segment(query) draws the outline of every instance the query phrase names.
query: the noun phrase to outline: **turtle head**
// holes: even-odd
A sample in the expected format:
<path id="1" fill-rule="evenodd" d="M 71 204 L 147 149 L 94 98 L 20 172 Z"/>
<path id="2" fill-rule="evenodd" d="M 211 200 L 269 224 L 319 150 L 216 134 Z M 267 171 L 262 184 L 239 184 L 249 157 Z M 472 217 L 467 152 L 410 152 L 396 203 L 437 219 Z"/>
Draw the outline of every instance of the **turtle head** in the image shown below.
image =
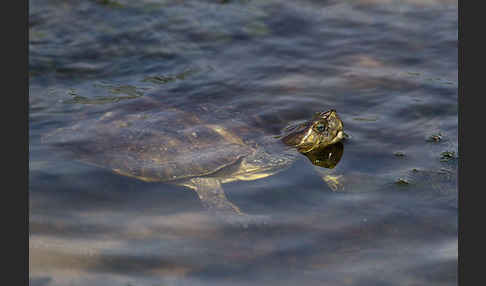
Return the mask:
<path id="1" fill-rule="evenodd" d="M 296 147 L 299 152 L 306 153 L 316 149 L 324 148 L 340 141 L 344 138 L 343 123 L 340 119 L 335 110 L 333 109 L 325 112 L 319 112 L 314 115 L 312 119 L 306 122 L 288 130 L 290 132 L 281 139 L 287 145 Z"/>

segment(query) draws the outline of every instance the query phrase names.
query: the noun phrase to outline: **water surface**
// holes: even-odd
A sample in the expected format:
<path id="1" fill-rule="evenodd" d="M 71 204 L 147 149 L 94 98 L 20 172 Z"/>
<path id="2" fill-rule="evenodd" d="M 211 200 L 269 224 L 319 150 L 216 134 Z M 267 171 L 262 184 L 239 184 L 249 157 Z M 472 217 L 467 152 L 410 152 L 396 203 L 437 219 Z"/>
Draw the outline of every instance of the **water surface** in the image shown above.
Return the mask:
<path id="1" fill-rule="evenodd" d="M 29 5 L 29 276 L 31 285 L 442 285 L 456 285 L 457 271 L 457 128 L 457 26 L 457 1 L 439 0 L 284 1 L 280 0 L 190 1 L 80 1 L 30 0 Z M 344 154 L 334 170 L 318 170 L 303 156 L 289 168 L 275 175 L 259 180 L 224 184 L 226 195 L 246 213 L 271 217 L 270 222 L 265 228 L 239 229 L 222 224 L 207 213 L 194 192 L 179 186 L 139 181 L 73 160 L 62 151 L 41 143 L 41 136 L 57 128 L 96 118 L 105 112 L 140 106 L 143 101 L 183 109 L 208 103 L 254 119 L 250 124 L 275 135 L 289 122 L 307 119 L 315 112 L 333 108 L 337 110 L 351 138 L 344 145 Z M 345 191 L 333 192 L 321 177 L 331 171 L 359 182 Z M 439 173 L 435 180 L 409 178 L 414 169 Z M 401 179 L 408 180 L 406 185 L 394 184 Z M 429 137 L 440 134 L 438 143 Z"/>

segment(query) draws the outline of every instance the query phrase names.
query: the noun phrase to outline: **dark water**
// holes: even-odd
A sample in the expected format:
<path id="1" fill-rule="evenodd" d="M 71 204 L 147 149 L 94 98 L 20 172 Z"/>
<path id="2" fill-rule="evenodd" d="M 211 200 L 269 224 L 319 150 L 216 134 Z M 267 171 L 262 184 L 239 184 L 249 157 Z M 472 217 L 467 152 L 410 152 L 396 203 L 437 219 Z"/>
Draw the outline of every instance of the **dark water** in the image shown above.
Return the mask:
<path id="1" fill-rule="evenodd" d="M 457 191 L 456 182 L 457 158 L 448 158 L 444 152 L 457 152 L 457 32 L 458 26 L 457 1 L 424 0 L 296 1 L 266 0 L 205 1 L 201 0 L 86 1 L 31 0 L 29 8 L 29 164 L 30 239 L 29 248 L 29 276 L 31 285 L 412 285 L 455 285 L 457 276 Z M 105 112 L 136 105 L 144 101 L 161 103 L 178 108 L 207 103 L 261 119 L 256 124 L 270 132 L 278 133 L 284 122 L 306 119 L 314 112 L 333 108 L 338 111 L 351 138 L 344 145 L 344 154 L 334 171 L 353 183 L 344 191 L 333 192 L 321 177 L 332 170 L 317 171 L 304 156 L 287 170 L 260 180 L 235 182 L 223 185 L 227 196 L 246 213 L 270 216 L 270 223 L 262 228 L 239 229 L 219 223 L 205 211 L 195 193 L 183 187 L 165 184 L 143 182 L 71 160 L 62 152 L 39 143 L 42 135 L 59 127 L 94 118 Z M 410 175 L 414 169 L 427 171 L 435 176 Z M 429 142 L 428 137 L 439 134 L 442 140 Z M 401 178 L 410 184 L 394 184 Z"/>

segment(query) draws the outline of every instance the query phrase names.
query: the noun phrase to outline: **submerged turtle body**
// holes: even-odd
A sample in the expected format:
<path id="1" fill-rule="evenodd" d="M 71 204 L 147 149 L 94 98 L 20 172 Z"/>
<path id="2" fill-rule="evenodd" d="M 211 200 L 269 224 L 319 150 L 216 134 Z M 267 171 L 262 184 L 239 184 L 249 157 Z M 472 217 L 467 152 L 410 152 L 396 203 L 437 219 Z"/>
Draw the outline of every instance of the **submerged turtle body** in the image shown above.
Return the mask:
<path id="1" fill-rule="evenodd" d="M 173 183 L 194 189 L 205 206 L 210 209 L 224 212 L 241 213 L 239 208 L 226 199 L 221 184 L 237 180 L 252 180 L 266 177 L 286 168 L 295 160 L 298 154 L 295 150 L 305 153 L 322 148 L 340 141 L 343 137 L 343 124 L 334 110 L 318 113 L 310 120 L 291 129 L 279 140 L 219 109 L 215 111 L 203 106 L 189 112 L 173 108 L 157 109 L 146 109 L 129 112 L 122 110 L 106 112 L 96 119 L 84 120 L 69 127 L 58 129 L 43 137 L 43 142 L 68 149 L 78 160 L 110 169 L 119 174 L 133 177 L 146 181 L 156 181 Z"/>

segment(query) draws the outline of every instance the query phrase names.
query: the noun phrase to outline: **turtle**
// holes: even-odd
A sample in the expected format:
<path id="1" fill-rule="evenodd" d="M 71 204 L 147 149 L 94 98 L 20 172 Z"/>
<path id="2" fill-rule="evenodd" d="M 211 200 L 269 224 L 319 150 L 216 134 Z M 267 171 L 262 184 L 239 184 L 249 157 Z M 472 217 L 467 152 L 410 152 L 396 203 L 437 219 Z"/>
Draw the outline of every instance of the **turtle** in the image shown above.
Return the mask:
<path id="1" fill-rule="evenodd" d="M 120 108 L 104 112 L 94 118 L 86 118 L 66 127 L 59 128 L 46 134 L 42 138 L 43 143 L 66 149 L 77 160 L 111 170 L 115 173 L 149 182 L 170 183 L 186 187 L 195 191 L 204 207 L 210 211 L 225 216 L 229 214 L 242 216 L 246 214 L 226 197 L 222 185 L 226 183 L 241 180 L 246 181 L 264 178 L 286 169 L 303 153 L 314 165 L 332 169 L 341 158 L 343 147 L 341 142 L 345 137 L 343 124 L 335 109 L 315 113 L 307 120 L 291 123 L 278 134 L 270 134 L 241 117 L 220 107 L 201 105 L 189 109 L 146 105 L 141 107 L 132 109 Z"/>

